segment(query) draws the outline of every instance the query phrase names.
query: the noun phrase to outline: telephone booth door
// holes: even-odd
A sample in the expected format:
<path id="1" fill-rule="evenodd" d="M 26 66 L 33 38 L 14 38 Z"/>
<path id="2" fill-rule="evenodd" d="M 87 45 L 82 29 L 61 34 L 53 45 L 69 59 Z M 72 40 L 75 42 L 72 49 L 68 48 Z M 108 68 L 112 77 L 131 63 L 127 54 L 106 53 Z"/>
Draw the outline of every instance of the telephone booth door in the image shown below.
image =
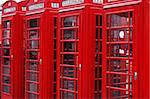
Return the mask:
<path id="1" fill-rule="evenodd" d="M 103 93 L 104 97 L 103 95 L 104 98 L 113 99 L 118 99 L 123 98 L 130 99 L 135 98 L 137 94 L 136 91 L 138 90 L 137 87 L 137 78 L 138 80 L 137 74 L 138 76 L 137 67 L 137 63 L 136 56 L 137 58 L 136 45 L 136 36 L 137 32 L 135 26 L 136 28 L 136 21 L 135 17 L 137 13 L 136 12 L 136 7 L 128 7 L 129 9 L 124 10 L 124 8 L 110 8 L 114 10 L 106 10 L 106 14 L 105 18 L 106 24 L 106 35 L 105 33 L 106 39 L 106 58 L 105 65 L 106 71 L 102 72 L 104 73 L 106 78 L 104 82 L 106 81 L 106 86 L 103 86 L 107 89 L 103 92 L 106 92 L 106 96 L 104 95 L 105 93 Z M 118 12 L 117 9 L 120 9 Z"/>
<path id="2" fill-rule="evenodd" d="M 39 48 L 40 42 L 40 35 L 39 31 L 40 27 L 39 28 L 40 18 L 38 17 L 35 18 L 27 19 L 27 27 L 26 44 L 26 98 L 33 99 L 31 98 L 38 99 L 39 97 L 39 85 L 40 87 L 39 76 L 40 78 L 39 72 L 41 61 L 39 55 L 40 57 L 40 52 Z"/>
<path id="3" fill-rule="evenodd" d="M 78 64 L 78 48 L 79 34 L 78 36 L 79 28 L 79 16 L 77 15 L 72 15 L 74 16 L 60 17 L 61 21 L 60 32 L 60 68 L 60 98 L 63 99 L 77 99 L 78 95 L 78 69 L 79 71 Z"/>
<path id="4" fill-rule="evenodd" d="M 10 44 L 11 46 L 11 34 L 12 30 L 11 26 L 12 22 L 11 24 L 12 21 L 8 20 L 6 20 L 2 22 L 3 24 L 3 28 L 2 32 L 3 30 L 2 37 L 2 76 L 1 74 L 2 78 L 2 92 L 8 94 L 12 93 L 11 92 L 12 87 L 11 86 L 12 83 L 11 80 L 12 82 L 11 77 L 11 72 L 10 74 L 11 70 L 12 61 L 11 54 L 12 50 Z"/>

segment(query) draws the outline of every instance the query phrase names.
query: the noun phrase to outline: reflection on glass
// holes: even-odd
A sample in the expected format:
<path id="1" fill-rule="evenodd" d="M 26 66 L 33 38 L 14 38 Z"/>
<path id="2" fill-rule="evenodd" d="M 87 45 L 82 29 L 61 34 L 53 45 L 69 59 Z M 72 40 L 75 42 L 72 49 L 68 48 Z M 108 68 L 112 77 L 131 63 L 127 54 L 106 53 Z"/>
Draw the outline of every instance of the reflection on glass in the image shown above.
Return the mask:
<path id="1" fill-rule="evenodd" d="M 29 74 L 28 72 L 28 76 L 29 78 L 28 79 L 32 81 L 38 81 L 38 74 L 34 72 L 30 72 Z"/>
<path id="2" fill-rule="evenodd" d="M 38 85 L 33 83 L 29 83 L 29 91 L 34 92 L 38 92 L 39 90 L 38 86 L 39 87 Z"/>
<path id="3" fill-rule="evenodd" d="M 112 57 L 128 57 L 128 56 L 132 57 L 132 44 L 130 44 L 130 53 L 128 49 L 129 49 L 129 48 L 128 44 L 122 44 L 124 45 L 118 44 L 114 44 L 116 45 L 108 45 L 109 47 L 108 46 L 110 54 L 108 53 L 107 52 L 108 57 L 110 55 Z"/>
<path id="4" fill-rule="evenodd" d="M 28 95 L 29 97 L 27 98 L 32 99 L 37 99 L 37 95 L 35 94 L 33 94 L 29 93 Z"/>
<path id="5" fill-rule="evenodd" d="M 30 28 L 39 27 L 39 19 L 31 19 L 29 23 L 31 25 L 29 26 Z"/>
<path id="6" fill-rule="evenodd" d="M 10 93 L 10 86 L 4 85 L 3 88 L 3 92 Z"/>
<path id="7" fill-rule="evenodd" d="M 3 51 L 4 55 L 5 56 L 10 56 L 10 49 L 4 49 L 4 53 Z"/>
<path id="8" fill-rule="evenodd" d="M 72 52 L 75 51 L 75 43 L 71 42 L 64 42 L 64 51 L 68 52 Z"/>
<path id="9" fill-rule="evenodd" d="M 70 68 L 69 66 L 69 68 L 65 67 L 62 69 L 64 69 L 63 74 L 63 76 L 68 77 L 74 77 L 74 68 Z"/>
<path id="10" fill-rule="evenodd" d="M 3 34 L 3 38 L 10 38 L 10 30 L 4 30 Z"/>
<path id="11" fill-rule="evenodd" d="M 3 74 L 10 74 L 10 68 L 8 67 L 3 67 Z"/>
<path id="12" fill-rule="evenodd" d="M 107 22 L 107 26 L 109 27 L 122 26 L 127 26 L 129 22 L 129 19 L 128 12 L 124 12 L 126 13 L 120 13 L 116 14 L 108 15 L 107 20 L 111 20 Z"/>
<path id="13" fill-rule="evenodd" d="M 31 30 L 29 33 L 29 37 L 30 39 L 35 38 L 39 38 L 39 34 L 38 30 Z"/>
<path id="14" fill-rule="evenodd" d="M 33 40 L 31 41 L 30 42 L 30 49 L 38 49 L 39 47 L 39 41 L 37 40 Z"/>
<path id="15" fill-rule="evenodd" d="M 11 26 L 11 22 L 9 21 L 4 21 L 4 26 L 2 27 L 6 28 L 10 28 Z"/>
<path id="16" fill-rule="evenodd" d="M 40 64 L 36 62 L 30 62 L 29 65 L 29 69 L 31 70 L 35 70 L 35 71 L 39 70 L 38 65 Z"/>
<path id="17" fill-rule="evenodd" d="M 5 58 L 3 59 L 4 61 L 4 65 L 10 65 L 10 58 Z"/>
<path id="18" fill-rule="evenodd" d="M 64 89 L 74 90 L 74 80 L 65 80 L 63 81 L 64 87 Z"/>
<path id="19" fill-rule="evenodd" d="M 64 30 L 64 39 L 75 39 L 75 35 L 76 31 L 74 30 Z"/>
<path id="20" fill-rule="evenodd" d="M 76 16 L 70 16 L 72 17 L 68 17 L 64 18 L 64 27 L 73 27 L 78 25 L 77 18 Z"/>
<path id="21" fill-rule="evenodd" d="M 4 39 L 3 42 L 3 46 L 7 46 L 6 47 L 10 46 L 10 40 L 8 39 Z"/>
<path id="22" fill-rule="evenodd" d="M 74 64 L 75 56 L 70 54 L 65 54 L 64 57 L 64 64 L 74 65 L 75 63 Z"/>
<path id="23" fill-rule="evenodd" d="M 129 36 L 131 41 L 132 39 L 132 32 L 131 28 L 129 33 L 129 29 L 127 28 L 124 29 L 110 30 L 107 31 L 107 41 L 110 42 L 124 41 L 129 41 Z M 130 33 L 130 37 L 129 35 Z"/>
<path id="24" fill-rule="evenodd" d="M 36 51 L 30 51 L 29 54 L 30 59 L 37 60 L 38 58 L 38 52 Z"/>
<path id="25" fill-rule="evenodd" d="M 8 84 L 10 84 L 10 77 L 8 76 L 3 76 L 3 83 Z"/>

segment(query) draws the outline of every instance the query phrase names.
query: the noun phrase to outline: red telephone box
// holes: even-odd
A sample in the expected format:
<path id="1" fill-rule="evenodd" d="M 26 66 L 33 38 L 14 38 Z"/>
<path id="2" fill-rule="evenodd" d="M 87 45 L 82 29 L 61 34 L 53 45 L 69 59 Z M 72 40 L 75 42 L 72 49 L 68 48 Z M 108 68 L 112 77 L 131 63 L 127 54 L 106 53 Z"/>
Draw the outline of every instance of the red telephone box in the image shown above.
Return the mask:
<path id="1" fill-rule="evenodd" d="M 25 81 L 25 98 L 28 99 L 51 98 L 55 98 L 56 96 L 56 41 L 57 23 L 58 11 L 59 3 L 58 1 L 38 0 L 29 0 L 27 4 L 26 19 L 26 57 L 25 61 L 26 65 L 25 76 L 26 74 Z"/>
<path id="2" fill-rule="evenodd" d="M 139 26 L 140 22 L 139 14 L 138 14 L 140 6 L 139 5 L 141 1 L 135 0 L 126 1 L 124 0 L 119 0 L 115 2 L 110 2 L 104 5 L 104 33 L 103 42 L 104 46 L 103 74 L 103 98 L 113 99 L 117 99 L 124 98 L 129 99 L 134 98 L 138 98 L 138 94 L 139 88 L 138 84 L 139 80 L 139 71 L 138 69 L 140 65 L 138 64 L 140 63 L 138 57 L 140 57 L 139 53 L 141 49 L 139 46 L 141 44 L 141 40 L 140 36 L 141 34 Z"/>
<path id="3" fill-rule="evenodd" d="M 57 99 L 80 99 L 89 98 L 93 99 L 94 98 L 96 99 L 101 98 L 101 94 L 102 90 L 101 91 L 102 77 L 102 29 L 103 25 L 102 20 L 103 9 L 101 0 L 99 1 L 95 0 L 91 1 L 85 0 L 75 0 L 77 1 L 71 0 L 63 0 L 62 5 L 59 10 L 59 19 L 60 23 L 58 35 L 57 49 L 58 47 L 57 60 Z"/>
<path id="4" fill-rule="evenodd" d="M 4 99 L 23 98 L 24 96 L 24 66 L 23 41 L 23 28 L 24 12 L 23 8 L 25 4 L 25 2 L 16 3 L 16 2 L 11 0 L 4 3 L 2 11 L 2 49 L 2 53 L 1 72 L 1 97 Z"/>

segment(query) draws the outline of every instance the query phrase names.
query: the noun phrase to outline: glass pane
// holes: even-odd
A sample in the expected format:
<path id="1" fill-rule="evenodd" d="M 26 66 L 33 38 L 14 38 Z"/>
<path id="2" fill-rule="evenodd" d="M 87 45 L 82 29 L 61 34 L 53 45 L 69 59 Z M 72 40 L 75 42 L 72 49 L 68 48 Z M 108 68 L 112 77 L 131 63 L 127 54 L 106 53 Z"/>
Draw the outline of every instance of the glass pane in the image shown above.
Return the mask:
<path id="1" fill-rule="evenodd" d="M 8 76 L 3 76 L 3 83 L 8 84 L 10 84 L 10 77 Z"/>
<path id="2" fill-rule="evenodd" d="M 107 75 L 107 85 L 114 87 L 123 88 L 127 90 L 129 86 L 128 83 L 129 85 L 129 76 L 117 74 L 110 74 L 112 75 Z M 132 85 L 132 82 L 131 83 Z"/>
<path id="3" fill-rule="evenodd" d="M 10 86 L 3 85 L 3 92 L 10 93 Z"/>
<path id="4" fill-rule="evenodd" d="M 4 30 L 3 34 L 3 38 L 10 38 L 11 37 L 10 30 Z"/>
<path id="5" fill-rule="evenodd" d="M 124 41 L 128 41 L 130 37 L 132 40 L 132 30 L 130 30 L 130 33 L 129 30 L 130 29 L 126 28 L 124 29 L 120 29 L 107 31 L 107 41 L 111 42 Z M 129 37 L 129 32 L 130 34 L 131 32 L 130 36 Z"/>
<path id="6" fill-rule="evenodd" d="M 39 92 L 39 86 L 38 85 L 33 83 L 29 83 L 28 86 L 29 87 L 29 91 L 34 92 Z"/>
<path id="7" fill-rule="evenodd" d="M 74 30 L 64 30 L 64 39 L 75 39 L 75 33 L 78 33 Z"/>
<path id="8" fill-rule="evenodd" d="M 10 49 L 4 49 L 4 56 L 10 56 Z"/>
<path id="9" fill-rule="evenodd" d="M 68 77 L 72 77 L 73 79 L 74 75 L 74 68 L 69 67 L 68 69 L 68 67 L 64 67 L 63 69 L 64 71 L 63 72 L 63 76 Z"/>
<path id="10" fill-rule="evenodd" d="M 29 54 L 29 59 L 37 60 L 38 58 L 38 52 L 36 51 L 30 51 Z"/>
<path id="11" fill-rule="evenodd" d="M 31 25 L 29 26 L 30 28 L 39 27 L 39 19 L 31 19 L 29 23 Z"/>
<path id="12" fill-rule="evenodd" d="M 39 63 L 37 62 L 29 62 L 28 66 L 29 64 L 29 70 L 31 70 L 38 71 L 39 69 L 38 65 L 39 67 Z"/>
<path id="13" fill-rule="evenodd" d="M 63 80 L 64 89 L 74 90 L 74 80 Z"/>
<path id="14" fill-rule="evenodd" d="M 28 96 L 29 94 L 29 99 L 37 99 L 37 95 L 35 94 L 33 94 L 29 93 Z"/>
<path id="15" fill-rule="evenodd" d="M 4 26 L 2 27 L 6 28 L 10 28 L 11 26 L 11 22 L 9 21 L 5 21 L 4 24 Z"/>
<path id="16" fill-rule="evenodd" d="M 74 65 L 75 63 L 74 59 L 75 61 L 75 56 L 70 54 L 65 54 L 64 57 L 64 62 L 62 63 L 67 64 Z"/>
<path id="17" fill-rule="evenodd" d="M 4 65 L 10 65 L 10 58 L 5 58 L 3 59 L 4 61 Z"/>
<path id="18" fill-rule="evenodd" d="M 117 57 L 125 57 L 132 56 L 132 43 L 130 47 L 130 53 L 128 49 L 129 49 L 128 46 L 128 44 L 115 44 L 113 45 L 108 45 L 108 47 L 106 47 L 110 49 L 108 51 L 110 52 L 106 54 L 108 55 L 106 56 Z"/>
<path id="19" fill-rule="evenodd" d="M 39 31 L 37 30 L 33 30 L 29 31 L 29 37 L 30 39 L 35 38 L 39 38 Z"/>
<path id="20" fill-rule="evenodd" d="M 129 23 L 129 17 L 128 19 L 129 15 L 128 17 L 128 12 L 124 12 L 126 13 L 121 13 L 109 15 L 108 14 L 107 21 L 108 19 L 107 24 L 108 27 L 123 26 L 127 26 Z"/>
<path id="21" fill-rule="evenodd" d="M 77 18 L 76 16 L 70 16 L 72 17 L 68 17 L 64 18 L 64 27 L 73 27 L 78 25 Z"/>
<path id="22" fill-rule="evenodd" d="M 8 67 L 3 67 L 3 74 L 10 74 L 10 68 Z"/>
<path id="23" fill-rule="evenodd" d="M 29 74 L 28 72 L 28 80 L 35 81 L 39 81 L 39 79 L 38 74 L 34 72 L 30 72 Z"/>
<path id="24" fill-rule="evenodd" d="M 127 60 L 108 60 L 107 63 L 108 67 L 107 65 L 107 69 L 108 71 L 117 72 L 121 72 L 128 73 L 129 71 L 128 72 L 129 66 L 132 67 L 132 61 L 130 60 L 131 61 Z M 130 65 L 129 63 L 130 61 Z"/>
<path id="25" fill-rule="evenodd" d="M 74 52 L 75 50 L 75 43 L 71 42 L 64 42 L 64 51 L 67 52 Z"/>
<path id="26" fill-rule="evenodd" d="M 3 39 L 3 46 L 7 46 L 6 47 L 10 46 L 10 40 L 9 39 L 5 39 L 4 41 Z"/>
<path id="27" fill-rule="evenodd" d="M 30 40 L 29 48 L 32 49 L 39 49 L 39 41 L 37 40 Z"/>

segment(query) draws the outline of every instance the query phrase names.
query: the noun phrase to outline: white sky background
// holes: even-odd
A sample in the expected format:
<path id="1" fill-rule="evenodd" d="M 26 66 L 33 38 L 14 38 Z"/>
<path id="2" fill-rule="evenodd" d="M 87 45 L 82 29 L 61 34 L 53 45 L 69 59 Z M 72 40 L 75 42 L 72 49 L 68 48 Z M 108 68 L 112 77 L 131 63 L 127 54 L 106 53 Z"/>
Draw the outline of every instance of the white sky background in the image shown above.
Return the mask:
<path id="1" fill-rule="evenodd" d="M 1 5 L 5 2 L 9 0 L 0 0 L 0 5 Z M 21 1 L 23 0 L 21 0 L 14 0 L 18 2 Z"/>
<path id="2" fill-rule="evenodd" d="M 0 6 L 7 1 L 9 0 L 0 0 Z M 0 25 L 1 23 L 1 11 L 0 13 Z M 18 2 L 21 1 L 23 0 L 21 0 L 14 0 Z M 1 9 L 1 8 L 0 7 L 0 9 Z"/>

